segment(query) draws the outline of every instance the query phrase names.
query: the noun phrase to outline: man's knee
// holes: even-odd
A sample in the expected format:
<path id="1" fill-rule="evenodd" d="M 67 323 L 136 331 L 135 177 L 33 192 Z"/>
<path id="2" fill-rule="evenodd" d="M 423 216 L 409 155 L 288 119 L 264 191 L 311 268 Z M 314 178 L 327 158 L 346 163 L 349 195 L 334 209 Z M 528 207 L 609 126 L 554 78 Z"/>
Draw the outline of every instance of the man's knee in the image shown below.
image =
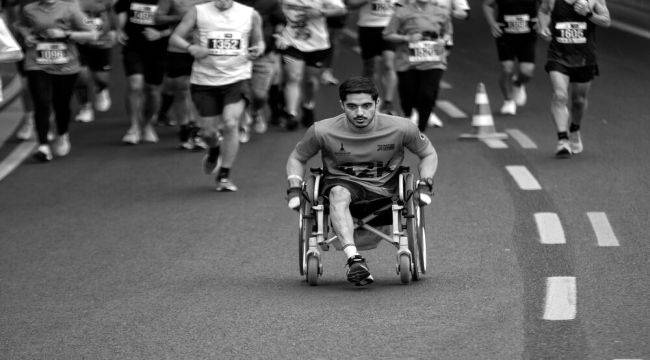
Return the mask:
<path id="1" fill-rule="evenodd" d="M 329 201 L 331 206 L 334 207 L 349 206 L 351 199 L 351 194 L 349 190 L 343 186 L 337 185 L 332 187 L 329 193 Z"/>
<path id="2" fill-rule="evenodd" d="M 561 104 L 567 104 L 568 102 L 568 95 L 566 91 L 560 90 L 555 90 L 552 95 L 552 100 L 554 103 Z"/>
<path id="3" fill-rule="evenodd" d="M 129 90 L 135 92 L 139 92 L 143 91 L 144 87 L 144 79 L 142 75 L 133 75 L 128 77 L 128 86 Z"/>

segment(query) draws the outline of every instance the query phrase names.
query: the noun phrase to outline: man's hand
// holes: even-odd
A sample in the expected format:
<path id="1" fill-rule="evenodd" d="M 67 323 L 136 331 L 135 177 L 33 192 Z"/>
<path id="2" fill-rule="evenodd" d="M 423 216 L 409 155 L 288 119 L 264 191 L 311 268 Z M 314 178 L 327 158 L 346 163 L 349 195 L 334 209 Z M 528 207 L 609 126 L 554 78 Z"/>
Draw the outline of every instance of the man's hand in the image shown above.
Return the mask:
<path id="1" fill-rule="evenodd" d="M 275 33 L 277 34 L 273 34 L 273 38 L 275 39 L 275 47 L 280 50 L 284 50 L 288 48 L 290 44 L 290 42 L 284 37 L 280 34 Z"/>
<path id="2" fill-rule="evenodd" d="M 300 206 L 300 198 L 302 195 L 302 188 L 300 187 L 290 187 L 287 191 L 287 202 L 288 206 L 290 209 L 298 211 Z"/>
<path id="3" fill-rule="evenodd" d="M 552 35 L 550 30 L 548 26 L 544 27 L 540 27 L 538 31 L 539 36 L 544 40 L 546 41 L 550 41 L 552 39 Z"/>
<path id="4" fill-rule="evenodd" d="M 582 16 L 586 15 L 590 12 L 590 8 L 589 3 L 587 0 L 577 0 L 573 5 L 574 11 L 578 14 Z"/>
<path id="5" fill-rule="evenodd" d="M 129 38 L 127 34 L 122 30 L 117 30 L 117 41 L 122 45 L 126 45 L 127 43 Z"/>
<path id="6" fill-rule="evenodd" d="M 501 27 L 503 25 L 495 21 L 495 23 L 491 24 L 491 32 L 493 37 L 496 38 L 497 38 L 503 35 L 503 31 Z"/>
<path id="7" fill-rule="evenodd" d="M 417 42 L 421 40 L 422 40 L 423 36 L 421 33 L 416 33 L 407 35 L 407 42 Z"/>
<path id="8" fill-rule="evenodd" d="M 247 57 L 251 60 L 257 59 L 259 57 L 263 54 L 263 47 L 259 45 L 254 45 L 256 46 L 250 46 L 248 49 L 248 53 Z"/>
<path id="9" fill-rule="evenodd" d="M 208 56 L 209 55 L 208 50 L 208 49 L 201 46 L 192 44 L 187 49 L 188 53 L 194 57 L 196 59 L 202 59 Z"/>
<path id="10" fill-rule="evenodd" d="M 428 205 L 432 202 L 433 190 L 433 178 L 427 178 L 418 180 L 417 194 L 418 192 L 419 198 L 420 206 L 424 206 Z"/>
<path id="11" fill-rule="evenodd" d="M 154 41 L 158 40 L 162 38 L 162 36 L 161 32 L 153 28 L 149 27 L 147 27 L 142 32 L 145 38 L 149 41 Z"/>
<path id="12" fill-rule="evenodd" d="M 64 30 L 57 28 L 49 28 L 44 32 L 47 37 L 51 39 L 56 39 L 63 38 L 66 36 L 66 32 L 65 34 Z"/>

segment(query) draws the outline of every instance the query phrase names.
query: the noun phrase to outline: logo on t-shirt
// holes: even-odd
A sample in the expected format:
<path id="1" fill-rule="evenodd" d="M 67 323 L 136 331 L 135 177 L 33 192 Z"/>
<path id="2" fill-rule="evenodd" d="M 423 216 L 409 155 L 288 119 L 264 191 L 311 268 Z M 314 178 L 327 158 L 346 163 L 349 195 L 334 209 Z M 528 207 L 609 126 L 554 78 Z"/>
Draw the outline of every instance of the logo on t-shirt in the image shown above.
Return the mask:
<path id="1" fill-rule="evenodd" d="M 378 144 L 377 147 L 377 151 L 391 151 L 395 149 L 395 144 Z"/>
<path id="2" fill-rule="evenodd" d="M 345 150 L 344 146 L 345 145 L 341 142 L 339 151 L 338 151 L 333 154 L 338 155 L 350 155 L 351 153 Z"/>

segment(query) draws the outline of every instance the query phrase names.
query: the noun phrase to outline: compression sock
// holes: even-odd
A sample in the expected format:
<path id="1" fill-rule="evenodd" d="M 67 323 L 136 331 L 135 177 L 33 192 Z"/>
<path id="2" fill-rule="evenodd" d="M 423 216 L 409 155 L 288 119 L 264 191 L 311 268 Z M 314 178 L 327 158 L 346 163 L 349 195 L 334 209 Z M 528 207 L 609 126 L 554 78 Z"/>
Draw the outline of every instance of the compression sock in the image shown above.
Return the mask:
<path id="1" fill-rule="evenodd" d="M 571 122 L 569 129 L 570 132 L 576 132 L 580 130 L 580 125 L 572 123 Z"/>
<path id="2" fill-rule="evenodd" d="M 565 130 L 564 132 L 559 132 L 557 133 L 558 139 L 559 140 L 568 140 L 568 134 Z"/>

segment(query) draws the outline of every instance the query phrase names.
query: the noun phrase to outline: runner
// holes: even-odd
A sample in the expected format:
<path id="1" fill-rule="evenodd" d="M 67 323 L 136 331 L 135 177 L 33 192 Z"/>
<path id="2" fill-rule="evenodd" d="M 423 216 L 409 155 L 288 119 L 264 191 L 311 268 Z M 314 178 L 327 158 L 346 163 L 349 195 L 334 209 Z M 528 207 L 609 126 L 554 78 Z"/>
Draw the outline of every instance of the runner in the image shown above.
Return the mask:
<path id="1" fill-rule="evenodd" d="M 248 87 L 252 69 L 251 59 L 255 59 L 265 53 L 260 16 L 253 8 L 228 0 L 213 0 L 213 2 L 196 5 L 188 11 L 171 36 L 170 42 L 173 46 L 187 50 L 194 58 L 190 80 L 190 88 L 192 99 L 205 125 L 204 134 L 207 143 L 210 147 L 203 161 L 204 171 L 208 174 L 216 173 L 217 191 L 238 191 L 237 187 L 228 176 L 239 149 L 238 125 L 250 96 Z M 197 33 L 193 42 L 187 42 L 187 38 L 194 29 Z M 223 137 L 221 142 L 218 133 L 219 127 Z"/>
<path id="2" fill-rule="evenodd" d="M 326 85 L 338 85 L 339 81 L 334 75 L 334 65 L 340 53 L 340 44 L 342 33 L 347 21 L 347 13 L 343 15 L 327 17 L 326 21 L 330 40 L 331 49 L 325 59 L 321 76 L 321 82 Z"/>
<path id="3" fill-rule="evenodd" d="M 550 41 L 545 69 L 549 74 L 553 92 L 551 104 L 551 113 L 556 125 L 558 140 L 556 154 L 557 158 L 567 158 L 584 150 L 580 132 L 581 122 L 587 106 L 587 97 L 592 81 L 599 73 L 596 57 L 595 30 L 596 26 L 608 27 L 611 23 L 610 15 L 605 0 L 542 0 L 538 13 L 540 35 L 546 40 Z"/>
<path id="4" fill-rule="evenodd" d="M 424 132 L 429 118 L 437 99 L 440 81 L 447 65 L 447 45 L 452 36 L 448 11 L 433 4 L 426 0 L 415 0 L 402 7 L 398 7 L 383 32 L 384 39 L 396 43 L 396 68 L 398 76 L 398 90 L 403 113 L 408 117 L 412 116 L 413 108 L 418 112 L 417 124 L 420 130 Z"/>
<path id="5" fill-rule="evenodd" d="M 490 26 L 491 32 L 496 41 L 498 56 L 501 63 L 501 75 L 499 81 L 500 88 L 505 100 L 500 110 L 502 114 L 516 115 L 517 106 L 524 106 L 527 99 L 525 85 L 533 76 L 535 65 L 535 48 L 537 36 L 533 29 L 537 24 L 538 0 L 484 0 L 483 7 L 486 20 Z"/>
<path id="6" fill-rule="evenodd" d="M 171 97 L 170 105 L 172 116 L 168 118 L 161 108 L 166 106 L 165 102 L 169 101 L 163 91 L 163 101 L 158 117 L 158 122 L 168 124 L 179 124 L 179 144 L 177 148 L 187 150 L 204 150 L 208 147 L 198 133 L 200 128 L 195 121 L 198 116 L 194 107 L 191 103 L 189 87 L 194 57 L 183 48 L 177 48 L 170 43 L 167 48 L 165 72 L 165 77 L 163 81 L 163 89 L 168 90 Z M 208 2 L 211 0 L 159 0 L 155 23 L 176 26 L 191 8 L 196 5 Z M 191 32 L 185 40 L 190 42 L 193 36 Z"/>
<path id="7" fill-rule="evenodd" d="M 281 50 L 284 67 L 285 127 L 289 130 L 295 129 L 298 124 L 298 108 L 302 99 L 302 124 L 308 126 L 314 122 L 315 95 L 319 87 L 321 72 L 330 47 L 329 35 L 327 30 L 326 17 L 343 15 L 347 11 L 342 0 L 284 0 L 282 4 L 287 20 L 287 25 L 276 39 L 276 46 Z"/>
<path id="8" fill-rule="evenodd" d="M 362 75 L 371 79 L 381 86 L 381 112 L 393 115 L 395 114 L 393 102 L 397 85 L 397 76 L 395 70 L 395 44 L 384 39 L 382 33 L 392 16 L 396 6 L 401 6 L 398 0 L 348 0 L 347 3 L 350 9 L 359 9 L 359 15 L 357 23 L 358 29 L 358 42 L 361 49 L 361 55 L 363 67 Z"/>
<path id="9" fill-rule="evenodd" d="M 109 111 L 111 104 L 111 100 L 109 92 L 109 73 L 111 69 L 111 58 L 112 48 L 116 42 L 116 18 L 113 8 L 112 0 L 78 0 L 82 11 L 86 14 L 88 24 L 101 34 L 97 41 L 78 45 L 82 67 L 77 84 L 77 96 L 81 106 L 75 120 L 82 122 L 90 122 L 94 120 L 94 113 L 90 94 L 94 94 L 94 101 L 95 109 L 102 112 Z"/>
<path id="10" fill-rule="evenodd" d="M 167 45 L 167 38 L 171 32 L 168 26 L 156 24 L 157 0 L 119 0 L 115 5 L 115 10 L 118 16 L 118 41 L 124 45 L 122 51 L 124 67 L 128 80 L 126 96 L 126 109 L 131 125 L 121 141 L 128 144 L 138 144 L 141 140 L 152 143 L 158 142 L 158 137 L 152 125 L 153 119 L 158 110 L 160 94 L 160 86 L 162 82 L 164 73 L 164 57 Z"/>
<path id="11" fill-rule="evenodd" d="M 71 114 L 70 102 L 80 66 L 75 42 L 86 41 L 95 41 L 99 34 L 85 22 L 85 17 L 76 4 L 61 0 L 42 0 L 38 2 L 30 3 L 23 8 L 17 28 L 21 34 L 25 45 L 25 68 L 29 88 L 34 104 L 34 115 L 39 144 L 34 156 L 38 160 L 44 162 L 52 160 L 52 151 L 48 139 L 51 109 L 54 110 L 57 132 L 57 136 L 51 144 L 56 156 L 66 156 L 71 148 L 68 131 Z"/>

